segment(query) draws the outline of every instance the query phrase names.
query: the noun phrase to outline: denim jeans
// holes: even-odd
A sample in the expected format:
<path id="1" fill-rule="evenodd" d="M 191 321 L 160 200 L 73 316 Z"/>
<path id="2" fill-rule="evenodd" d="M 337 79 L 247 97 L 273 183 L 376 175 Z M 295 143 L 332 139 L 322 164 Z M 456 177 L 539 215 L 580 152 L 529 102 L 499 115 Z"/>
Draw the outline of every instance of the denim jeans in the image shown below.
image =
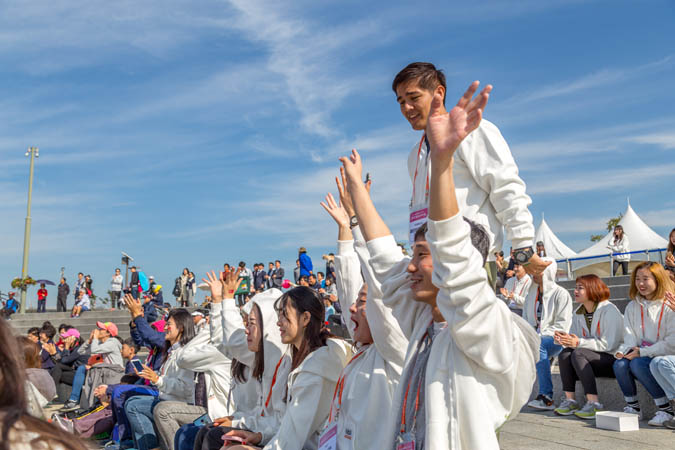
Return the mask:
<path id="1" fill-rule="evenodd" d="M 645 357 L 638 357 L 631 360 L 625 358 L 616 360 L 613 366 L 614 372 L 622 392 L 627 402 L 634 402 L 638 401 L 635 379 L 639 380 L 645 388 L 654 399 L 657 405 L 661 405 L 668 402 L 665 394 L 650 371 L 650 363 L 653 358 Z"/>
<path id="2" fill-rule="evenodd" d="M 653 358 L 649 366 L 653 377 L 655 378 L 659 385 L 663 390 L 669 400 L 675 400 L 675 355 L 670 355 L 668 356 L 661 356 Z"/>
<path id="3" fill-rule="evenodd" d="M 127 400 L 135 396 L 145 395 L 149 396 L 158 397 L 158 393 L 157 388 L 143 385 L 137 385 L 121 384 L 113 387 L 111 395 L 111 406 L 113 413 L 113 418 L 118 425 L 119 440 L 128 440 L 132 439 L 132 435 L 125 411 L 124 406 Z"/>
<path id="4" fill-rule="evenodd" d="M 68 401 L 79 402 L 82 389 L 86 379 L 86 374 L 87 370 L 85 365 L 81 365 L 76 369 L 73 381 L 71 395 Z"/>
<path id="5" fill-rule="evenodd" d="M 540 359 L 536 364 L 537 377 L 539 385 L 539 393 L 551 398 L 553 397 L 553 388 L 550 365 L 550 358 L 557 356 L 562 351 L 563 347 L 555 343 L 553 336 L 541 336 L 540 355 Z"/>
<path id="6" fill-rule="evenodd" d="M 174 440 L 174 450 L 193 450 L 197 434 L 202 427 L 198 426 L 193 423 L 189 423 L 191 424 L 186 424 L 180 427 L 178 431 L 176 432 Z"/>
<path id="7" fill-rule="evenodd" d="M 131 397 L 125 403 L 125 411 L 132 433 L 133 439 L 138 450 L 147 450 L 157 448 L 159 444 L 153 421 L 153 408 L 160 400 L 152 396 L 143 395 Z"/>

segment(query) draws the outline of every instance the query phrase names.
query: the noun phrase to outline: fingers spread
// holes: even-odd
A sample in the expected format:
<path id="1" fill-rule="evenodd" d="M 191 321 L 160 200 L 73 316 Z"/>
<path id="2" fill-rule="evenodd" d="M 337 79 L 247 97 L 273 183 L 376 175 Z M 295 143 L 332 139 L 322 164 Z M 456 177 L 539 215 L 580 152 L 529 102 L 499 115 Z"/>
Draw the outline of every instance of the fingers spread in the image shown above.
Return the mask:
<path id="1" fill-rule="evenodd" d="M 472 83 L 464 94 L 459 100 L 457 104 L 458 107 L 465 108 L 470 102 L 474 94 L 478 88 L 480 83 L 477 80 Z"/>

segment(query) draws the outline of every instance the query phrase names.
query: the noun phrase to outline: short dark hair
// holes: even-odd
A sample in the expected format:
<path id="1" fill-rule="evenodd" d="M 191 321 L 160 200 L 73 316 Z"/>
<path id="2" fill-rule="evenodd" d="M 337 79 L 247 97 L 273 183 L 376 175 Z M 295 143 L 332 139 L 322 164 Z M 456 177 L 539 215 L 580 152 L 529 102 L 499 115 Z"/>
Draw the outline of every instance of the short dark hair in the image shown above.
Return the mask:
<path id="1" fill-rule="evenodd" d="M 57 331 L 51 323 L 47 322 L 45 322 L 41 328 L 39 333 L 44 333 L 50 340 L 54 338 L 54 337 L 57 333 Z"/>
<path id="2" fill-rule="evenodd" d="M 33 327 L 28 329 L 26 334 L 28 335 L 32 335 L 39 336 L 40 330 L 41 329 L 37 327 Z"/>
<path id="3" fill-rule="evenodd" d="M 238 265 L 238 266 L 243 268 L 244 266 L 245 268 L 246 263 L 244 261 L 240 261 Z"/>
<path id="4" fill-rule="evenodd" d="M 281 261 L 277 259 L 275 262 L 276 263 L 282 264 L 281 263 Z"/>
<path id="5" fill-rule="evenodd" d="M 489 250 L 490 241 L 488 233 L 482 225 L 476 223 L 465 217 L 463 217 L 464 221 L 468 223 L 470 227 L 470 236 L 472 244 L 482 257 L 484 265 L 486 262 Z M 414 241 L 422 240 L 426 240 L 426 234 L 428 230 L 428 222 L 426 222 L 415 232 Z"/>
<path id="6" fill-rule="evenodd" d="M 136 344 L 132 338 L 128 338 L 123 341 L 123 345 L 126 345 L 134 349 L 135 353 L 138 353 L 140 350 L 140 346 Z"/>
<path id="7" fill-rule="evenodd" d="M 317 275 L 320 275 L 325 278 L 325 276 L 323 272 L 319 271 L 318 273 L 317 271 Z"/>
<path id="8" fill-rule="evenodd" d="M 85 275 L 81 272 L 79 272 L 78 275 L 83 275 L 83 276 Z M 132 267 L 133 268 L 136 266 Z"/>
<path id="9" fill-rule="evenodd" d="M 395 77 L 392 84 L 392 90 L 396 93 L 398 86 L 409 81 L 416 80 L 418 85 L 424 89 L 433 92 L 439 85 L 444 87 L 447 90 L 445 75 L 431 63 L 425 62 L 413 62 L 400 71 Z M 445 105 L 445 95 L 443 101 Z"/>

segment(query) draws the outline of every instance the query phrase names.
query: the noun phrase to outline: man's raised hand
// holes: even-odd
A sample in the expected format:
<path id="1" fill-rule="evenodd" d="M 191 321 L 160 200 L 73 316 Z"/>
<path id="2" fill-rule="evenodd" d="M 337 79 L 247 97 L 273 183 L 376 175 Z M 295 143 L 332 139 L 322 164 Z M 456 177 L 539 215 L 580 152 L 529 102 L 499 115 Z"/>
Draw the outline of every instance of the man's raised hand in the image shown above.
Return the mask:
<path id="1" fill-rule="evenodd" d="M 236 291 L 238 290 L 240 285 L 242 281 L 239 277 L 241 272 L 241 268 L 236 269 L 232 268 L 229 272 L 221 272 L 222 281 L 223 285 L 223 297 L 226 299 L 233 299 Z"/>
<path id="2" fill-rule="evenodd" d="M 222 280 L 223 276 L 223 272 L 219 272 L 219 277 L 216 277 L 215 271 L 211 271 L 206 273 L 206 278 L 201 279 L 209 286 L 213 303 L 218 303 L 222 302 L 223 298 L 223 285 Z"/>
<path id="3" fill-rule="evenodd" d="M 444 112 L 442 94 L 439 92 L 435 93 L 432 102 L 426 130 L 426 134 L 431 147 L 430 154 L 432 161 L 448 163 L 461 142 L 473 131 L 479 126 L 483 111 L 487 104 L 492 87 L 488 85 L 474 98 L 479 85 L 479 81 L 474 81 L 452 109 L 448 112 Z"/>
<path id="4" fill-rule="evenodd" d="M 352 149 L 350 156 L 345 156 L 338 159 L 342 162 L 347 181 L 350 183 L 360 183 L 362 175 L 362 163 L 361 158 L 359 154 L 356 149 Z"/>

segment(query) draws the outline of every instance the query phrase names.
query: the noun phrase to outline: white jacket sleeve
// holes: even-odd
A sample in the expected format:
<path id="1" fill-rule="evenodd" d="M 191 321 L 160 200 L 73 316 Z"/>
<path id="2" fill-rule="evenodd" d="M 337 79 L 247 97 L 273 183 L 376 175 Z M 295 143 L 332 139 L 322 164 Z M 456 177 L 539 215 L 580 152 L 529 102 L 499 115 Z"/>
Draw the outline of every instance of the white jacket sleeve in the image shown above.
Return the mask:
<path id="1" fill-rule="evenodd" d="M 563 288 L 559 286 L 553 294 L 554 298 L 555 310 L 554 312 L 555 316 L 552 323 L 543 330 L 541 334 L 553 336 L 556 330 L 569 333 L 572 323 L 572 317 L 573 313 L 572 306 L 572 299 L 568 292 Z"/>
<path id="2" fill-rule="evenodd" d="M 464 221 L 462 215 L 459 213 L 452 218 L 441 221 L 428 220 L 427 240 L 430 246 L 433 260 L 433 283 L 440 289 L 437 298 L 437 306 L 447 322 L 449 330 L 456 346 L 475 363 L 489 371 L 501 373 L 509 369 L 514 363 L 513 338 L 513 322 L 510 311 L 502 301 L 498 299 L 488 282 L 482 258 L 471 242 L 469 225 Z"/>
<path id="3" fill-rule="evenodd" d="M 221 347 L 221 351 L 232 359 L 236 359 L 248 367 L 252 367 L 255 359 L 255 354 L 248 349 L 247 339 L 244 324 L 240 312 L 233 299 L 223 300 L 222 325 L 222 329 L 223 339 Z"/>
<path id="4" fill-rule="evenodd" d="M 599 322 L 600 326 L 600 336 L 584 337 L 578 333 L 579 341 L 578 348 L 583 348 L 599 352 L 609 352 L 619 347 L 623 338 L 623 318 L 620 312 L 614 308 L 609 308 L 602 316 Z M 596 330 L 591 330 L 592 334 Z"/>
<path id="5" fill-rule="evenodd" d="M 342 311 L 343 320 L 348 329 L 351 338 L 353 339 L 354 324 L 351 320 L 351 313 L 350 308 L 355 303 L 359 292 L 363 284 L 363 280 L 361 276 L 361 269 L 358 256 L 354 249 L 354 240 L 349 241 L 338 241 L 337 246 L 338 251 L 335 257 L 336 283 L 338 298 Z"/>
<path id="6" fill-rule="evenodd" d="M 361 269 L 368 287 L 368 299 L 366 305 L 366 315 L 375 347 L 384 360 L 402 367 L 404 363 L 406 352 L 409 342 L 403 332 L 390 307 L 385 306 L 382 297 L 381 285 L 376 279 L 369 263 L 370 255 L 364 238 L 358 226 L 352 230 L 355 240 L 354 248 L 357 254 L 361 265 Z"/>
<path id="7" fill-rule="evenodd" d="M 209 323 L 210 339 L 211 344 L 216 347 L 220 347 L 222 345 L 223 337 L 222 316 L 223 312 L 223 308 L 222 303 L 212 303 Z"/>
<path id="8" fill-rule="evenodd" d="M 369 265 L 372 269 L 375 280 L 381 287 L 382 300 L 385 306 L 391 309 L 393 316 L 398 322 L 400 329 L 407 340 L 412 336 L 419 317 L 429 306 L 423 303 L 414 301 L 410 285 L 407 269 L 411 257 L 404 256 L 392 235 L 383 237 L 377 238 L 367 242 L 367 246 L 370 257 Z"/>
<path id="9" fill-rule="evenodd" d="M 302 450 L 313 431 L 313 425 L 318 416 L 318 409 L 322 402 L 321 398 L 324 393 L 323 378 L 317 375 L 309 373 L 303 373 L 298 375 L 292 387 L 292 396 L 277 432 L 265 446 L 263 450 Z M 330 393 L 332 397 L 332 388 Z"/>
<path id="10" fill-rule="evenodd" d="M 639 335 L 638 330 L 640 326 L 639 324 L 633 322 L 636 315 L 635 313 L 637 309 L 635 301 L 631 301 L 626 308 L 624 315 L 623 343 L 616 352 L 621 353 L 625 355 L 628 350 L 633 347 L 639 347 L 641 343 L 638 337 Z"/>
<path id="11" fill-rule="evenodd" d="M 227 364 L 228 358 L 217 348 L 209 342 L 197 343 L 193 346 L 191 341 L 183 349 L 177 360 L 177 365 L 182 369 L 197 372 L 209 372 L 215 367 L 223 364 Z"/>
<path id="12" fill-rule="evenodd" d="M 460 146 L 458 152 L 476 182 L 485 192 L 489 193 L 489 199 L 495 210 L 500 223 L 504 225 L 506 232 L 506 236 L 511 242 L 514 249 L 532 246 L 535 233 L 532 216 L 528 208 L 531 203 L 531 199 L 526 193 L 526 187 L 524 182 L 518 174 L 518 168 L 507 144 L 497 127 L 487 121 L 483 121 L 480 127 L 470 134 Z"/>

